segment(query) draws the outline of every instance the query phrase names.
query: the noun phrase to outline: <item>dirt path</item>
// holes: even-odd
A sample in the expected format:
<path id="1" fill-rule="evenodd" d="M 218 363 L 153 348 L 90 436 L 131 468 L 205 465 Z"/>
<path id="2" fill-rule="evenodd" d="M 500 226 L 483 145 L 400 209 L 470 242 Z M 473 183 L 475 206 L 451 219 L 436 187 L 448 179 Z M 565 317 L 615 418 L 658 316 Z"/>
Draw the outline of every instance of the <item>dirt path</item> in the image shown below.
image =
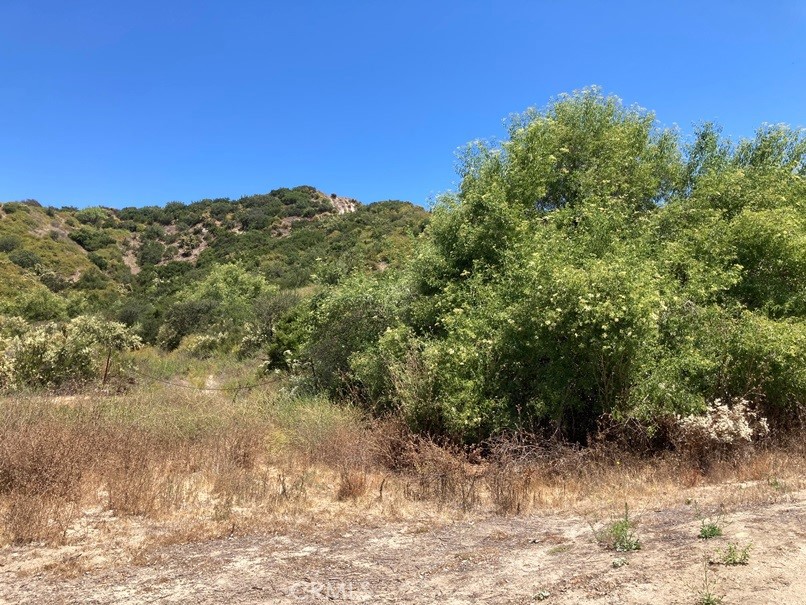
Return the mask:
<path id="1" fill-rule="evenodd" d="M 717 595 L 724 595 L 724 603 L 806 603 L 806 491 L 787 495 L 782 501 L 727 511 L 723 537 L 707 540 L 698 539 L 699 522 L 691 505 L 655 511 L 637 511 L 638 531 L 643 547 L 639 552 L 619 554 L 597 545 L 587 519 L 564 516 L 497 517 L 475 522 L 457 522 L 434 528 L 426 523 L 392 523 L 337 531 L 312 528 L 273 535 L 252 536 L 168 547 L 153 551 L 142 565 L 97 570 L 69 579 L 48 571 L 23 578 L 0 565 L 0 602 L 5 603 L 311 603 L 331 601 L 377 603 L 521 603 L 670 604 L 696 603 L 703 591 L 706 566 Z M 730 542 L 752 546 L 748 566 L 704 565 L 704 561 Z M 613 560 L 622 556 L 628 564 L 614 568 Z"/>

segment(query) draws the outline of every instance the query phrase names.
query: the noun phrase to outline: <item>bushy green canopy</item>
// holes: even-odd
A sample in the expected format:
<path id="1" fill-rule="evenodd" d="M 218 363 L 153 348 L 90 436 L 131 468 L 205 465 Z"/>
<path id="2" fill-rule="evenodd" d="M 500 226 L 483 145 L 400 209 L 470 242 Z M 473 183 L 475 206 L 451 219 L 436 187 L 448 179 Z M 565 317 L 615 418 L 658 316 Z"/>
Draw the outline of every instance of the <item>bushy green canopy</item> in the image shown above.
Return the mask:
<path id="1" fill-rule="evenodd" d="M 684 146 L 675 132 L 658 128 L 652 114 L 591 89 L 561 97 L 542 111 L 531 110 L 510 120 L 509 139 L 496 147 L 474 142 L 462 159 L 460 189 L 439 200 L 415 258 L 395 285 L 377 284 L 375 305 L 391 300 L 388 288 L 400 288 L 394 307 L 381 314 L 388 326 L 379 338 L 352 344 L 352 373 L 345 379 L 375 402 L 402 409 L 416 426 L 466 439 L 482 438 L 504 428 L 554 426 L 571 438 L 583 439 L 603 414 L 652 422 L 664 416 L 702 411 L 710 400 L 745 398 L 771 416 L 787 417 L 806 404 L 806 183 L 804 179 L 806 138 L 785 127 L 762 127 L 755 138 L 732 145 L 711 124 L 700 127 L 692 143 Z"/>
<path id="2" fill-rule="evenodd" d="M 69 384 L 80 384 L 98 376 L 102 365 L 102 359 L 115 351 L 138 349 L 142 341 L 122 324 L 87 315 L 77 317 L 67 322 L 48 322 L 43 324 L 33 325 L 18 317 L 0 316 L 0 390 L 8 389 L 51 388 Z"/>

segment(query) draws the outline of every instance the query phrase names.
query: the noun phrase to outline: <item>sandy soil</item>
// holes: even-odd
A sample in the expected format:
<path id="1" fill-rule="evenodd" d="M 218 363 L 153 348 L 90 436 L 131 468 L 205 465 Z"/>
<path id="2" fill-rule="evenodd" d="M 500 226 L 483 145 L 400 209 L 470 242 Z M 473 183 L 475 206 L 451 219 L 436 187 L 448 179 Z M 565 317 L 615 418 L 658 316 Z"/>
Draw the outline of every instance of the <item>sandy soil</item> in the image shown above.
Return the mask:
<path id="1" fill-rule="evenodd" d="M 805 603 L 806 595 L 806 490 L 783 495 L 774 502 L 731 505 L 721 522 L 725 535 L 707 541 L 697 538 L 700 522 L 695 507 L 682 496 L 679 506 L 635 511 L 642 550 L 619 554 L 596 543 L 590 524 L 592 520 L 570 515 L 503 517 L 436 523 L 431 519 L 385 522 L 368 520 L 352 527 L 313 524 L 269 533 L 154 548 L 136 562 L 69 574 L 61 570 L 25 572 L 20 562 L 30 557 L 32 547 L 5 548 L 0 551 L 0 603 L 310 603 L 331 601 L 377 603 L 522 603 L 669 604 L 698 603 L 707 577 L 724 603 Z M 729 544 L 752 545 L 748 566 L 727 566 L 719 563 L 719 552 Z M 613 566 L 616 558 L 624 558 L 626 565 Z M 80 550 L 70 556 L 81 559 Z"/>

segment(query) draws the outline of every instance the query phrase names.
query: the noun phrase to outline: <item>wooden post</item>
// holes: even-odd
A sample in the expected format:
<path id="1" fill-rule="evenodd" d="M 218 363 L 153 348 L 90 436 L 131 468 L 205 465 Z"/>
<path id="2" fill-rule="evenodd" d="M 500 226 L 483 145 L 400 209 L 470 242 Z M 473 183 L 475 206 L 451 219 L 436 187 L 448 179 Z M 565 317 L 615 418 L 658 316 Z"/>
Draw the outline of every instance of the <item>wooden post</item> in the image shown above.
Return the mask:
<path id="1" fill-rule="evenodd" d="M 104 372 L 102 381 L 102 385 L 106 385 L 107 381 L 110 364 L 111 354 L 111 348 L 109 348 L 107 354 L 107 355 Z"/>

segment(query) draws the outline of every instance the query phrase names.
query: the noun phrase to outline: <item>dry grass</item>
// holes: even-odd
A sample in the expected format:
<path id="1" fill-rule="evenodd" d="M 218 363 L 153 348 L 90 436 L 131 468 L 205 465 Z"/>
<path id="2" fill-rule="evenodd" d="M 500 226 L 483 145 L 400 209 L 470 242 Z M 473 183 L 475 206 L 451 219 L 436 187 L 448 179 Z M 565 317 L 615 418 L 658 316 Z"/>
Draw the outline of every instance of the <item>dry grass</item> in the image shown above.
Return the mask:
<path id="1" fill-rule="evenodd" d="M 218 520 L 228 519 L 233 507 L 271 506 L 278 501 L 294 500 L 299 489 L 298 469 L 284 463 L 288 457 L 274 451 L 266 439 L 274 427 L 266 413 L 252 401 L 237 406 L 226 400 L 177 391 L 166 399 L 165 392 L 99 399 L 69 407 L 45 398 L 10 399 L 3 402 L 0 432 L 0 512 L 2 536 L 8 543 L 59 542 L 84 509 L 98 507 L 117 516 L 140 516 L 159 520 L 192 509 Z"/>
<path id="2" fill-rule="evenodd" d="M 714 462 L 705 468 L 678 454 L 637 456 L 618 446 L 601 445 L 583 450 L 555 445 L 546 448 L 515 436 L 485 445 L 483 452 L 448 446 L 412 436 L 396 421 L 369 422 L 353 409 L 334 406 L 322 399 L 295 399 L 275 393 L 253 393 L 234 402 L 229 398 L 182 389 L 162 388 L 116 397 L 102 396 L 83 399 L 24 397 L 0 399 L 0 543 L 64 545 L 110 540 L 121 532 L 133 537 L 130 561 L 145 558 L 149 546 L 241 533 L 291 523 L 337 524 L 360 520 L 410 518 L 426 525 L 450 518 L 496 514 L 514 515 L 543 510 L 592 515 L 622 509 L 627 499 L 632 509 L 680 504 L 682 492 L 706 504 L 711 497 L 729 506 L 779 499 L 804 486 L 806 451 L 802 438 Z M 72 570 L 77 564 L 65 554 L 66 560 Z"/>

